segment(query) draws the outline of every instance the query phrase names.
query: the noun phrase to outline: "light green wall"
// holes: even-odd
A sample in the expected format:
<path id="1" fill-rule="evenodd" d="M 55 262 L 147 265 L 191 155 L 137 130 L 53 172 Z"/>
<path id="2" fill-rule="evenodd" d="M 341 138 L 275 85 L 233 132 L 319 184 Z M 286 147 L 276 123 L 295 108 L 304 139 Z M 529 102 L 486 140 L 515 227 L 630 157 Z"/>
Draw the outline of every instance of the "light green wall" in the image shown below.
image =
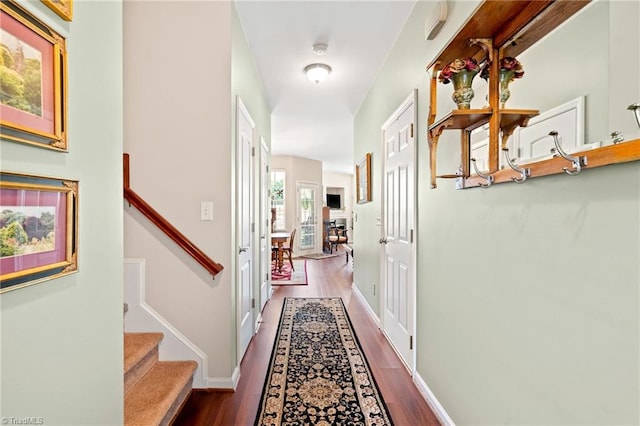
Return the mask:
<path id="1" fill-rule="evenodd" d="M 79 180 L 79 216 L 78 273 L 6 293 L 0 296 L 1 346 L 1 395 L 0 418 L 40 417 L 46 425 L 113 425 L 122 423 L 123 411 L 122 200 L 122 146 L 123 142 L 122 91 L 122 4 L 118 1 L 75 1 L 73 22 L 65 23 L 38 1 L 27 5 L 32 12 L 66 37 L 68 53 L 68 154 L 7 142 L 0 142 L 2 170 L 61 177 Z"/>
<path id="2" fill-rule="evenodd" d="M 397 41 L 381 73 L 355 119 L 355 159 L 373 151 L 374 202 L 354 207 L 358 215 L 354 280 L 377 312 L 379 300 L 368 287 L 379 280 L 376 218 L 380 213 L 380 126 L 415 86 L 419 91 L 418 126 L 417 371 L 456 424 L 639 424 L 639 284 L 640 232 L 640 163 L 631 163 L 584 171 L 579 177 L 560 175 L 533 179 L 522 185 L 502 184 L 491 188 L 456 191 L 452 181 L 438 180 L 438 189 L 429 190 L 429 171 L 425 124 L 427 112 L 428 88 L 424 68 L 476 5 L 469 2 L 449 2 L 451 17 L 436 40 L 427 43 L 423 37 L 425 4 L 419 2 Z M 514 102 L 537 99 L 530 107 L 544 109 L 552 105 L 538 105 L 546 84 L 527 87 L 526 80 L 535 81 L 539 63 L 525 64 L 525 78 L 512 84 L 512 92 L 525 91 L 514 96 Z M 438 173 L 454 172 L 459 162 L 459 134 L 447 131 L 439 141 Z M 589 82 L 574 81 L 582 90 L 597 82 L 609 86 L 608 71 L 597 63 L 567 60 L 562 66 L 577 67 Z M 452 108 L 449 86 L 439 85 L 439 113 Z M 591 122 L 600 118 L 588 113 L 587 128 L 593 138 L 601 126 Z M 553 86 L 569 100 L 576 86 Z M 589 9 L 574 19 L 590 20 Z M 585 36 L 596 29 L 585 27 L 579 29 Z M 633 88 L 637 90 L 638 75 L 633 76 Z M 521 58 L 541 56 L 532 51 Z M 557 71 L 561 64 L 549 64 Z"/>

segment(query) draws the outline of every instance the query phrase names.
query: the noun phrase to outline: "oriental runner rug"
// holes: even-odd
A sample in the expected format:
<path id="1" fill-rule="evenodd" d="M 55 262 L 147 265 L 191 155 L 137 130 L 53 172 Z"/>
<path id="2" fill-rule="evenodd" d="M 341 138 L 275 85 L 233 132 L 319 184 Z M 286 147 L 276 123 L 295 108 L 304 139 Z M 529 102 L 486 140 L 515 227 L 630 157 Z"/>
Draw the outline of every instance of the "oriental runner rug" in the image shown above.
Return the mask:
<path id="1" fill-rule="evenodd" d="M 255 425 L 389 425 L 393 424 L 347 314 L 341 298 L 285 298 L 283 308 L 258 412 Z"/>

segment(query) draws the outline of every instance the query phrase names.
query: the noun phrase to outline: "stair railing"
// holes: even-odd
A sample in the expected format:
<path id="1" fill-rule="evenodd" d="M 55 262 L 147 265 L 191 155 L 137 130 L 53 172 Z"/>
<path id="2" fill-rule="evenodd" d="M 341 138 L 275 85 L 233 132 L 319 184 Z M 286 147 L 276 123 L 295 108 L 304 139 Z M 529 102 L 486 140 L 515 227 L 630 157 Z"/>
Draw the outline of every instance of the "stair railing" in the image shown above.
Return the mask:
<path id="1" fill-rule="evenodd" d="M 203 267 L 214 277 L 225 268 L 222 265 L 214 261 L 209 257 L 183 234 L 179 231 L 166 219 L 152 207 L 134 191 L 130 188 L 129 167 L 129 154 L 123 153 L 123 159 L 124 165 L 123 169 L 124 177 L 123 175 L 124 197 L 129 204 L 134 207 L 156 226 L 166 235 Z"/>

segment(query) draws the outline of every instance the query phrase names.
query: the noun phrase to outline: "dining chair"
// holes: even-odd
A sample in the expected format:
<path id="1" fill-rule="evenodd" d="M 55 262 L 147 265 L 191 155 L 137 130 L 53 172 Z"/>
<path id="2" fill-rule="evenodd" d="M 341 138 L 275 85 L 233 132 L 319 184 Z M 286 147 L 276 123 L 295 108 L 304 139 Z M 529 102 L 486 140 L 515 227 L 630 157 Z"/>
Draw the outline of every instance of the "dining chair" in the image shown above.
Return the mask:
<path id="1" fill-rule="evenodd" d="M 339 244 L 346 244 L 348 241 L 348 237 L 346 228 L 339 226 L 335 226 L 330 229 L 327 240 L 328 240 L 330 251 L 332 254 L 335 247 L 336 251 Z"/>
<path id="2" fill-rule="evenodd" d="M 282 249 L 283 253 L 287 255 L 289 262 L 293 271 L 295 271 L 295 270 L 292 259 L 293 255 L 293 251 L 294 243 L 296 232 L 296 228 L 294 228 L 290 236 L 289 241 L 287 245 L 283 245 L 281 249 Z M 277 253 L 278 248 L 276 247 L 275 249 Z"/>

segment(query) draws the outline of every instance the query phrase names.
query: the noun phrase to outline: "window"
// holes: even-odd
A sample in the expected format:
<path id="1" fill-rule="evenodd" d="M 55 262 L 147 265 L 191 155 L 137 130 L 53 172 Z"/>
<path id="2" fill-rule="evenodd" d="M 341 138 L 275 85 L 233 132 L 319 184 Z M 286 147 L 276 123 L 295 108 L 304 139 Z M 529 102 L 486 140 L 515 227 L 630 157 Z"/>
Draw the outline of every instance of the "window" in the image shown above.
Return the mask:
<path id="1" fill-rule="evenodd" d="M 271 229 L 278 230 L 286 230 L 285 201 L 285 179 L 286 175 L 284 170 L 275 170 L 271 172 L 271 183 L 270 187 L 271 203 L 271 208 L 275 210 L 275 220 Z"/>

